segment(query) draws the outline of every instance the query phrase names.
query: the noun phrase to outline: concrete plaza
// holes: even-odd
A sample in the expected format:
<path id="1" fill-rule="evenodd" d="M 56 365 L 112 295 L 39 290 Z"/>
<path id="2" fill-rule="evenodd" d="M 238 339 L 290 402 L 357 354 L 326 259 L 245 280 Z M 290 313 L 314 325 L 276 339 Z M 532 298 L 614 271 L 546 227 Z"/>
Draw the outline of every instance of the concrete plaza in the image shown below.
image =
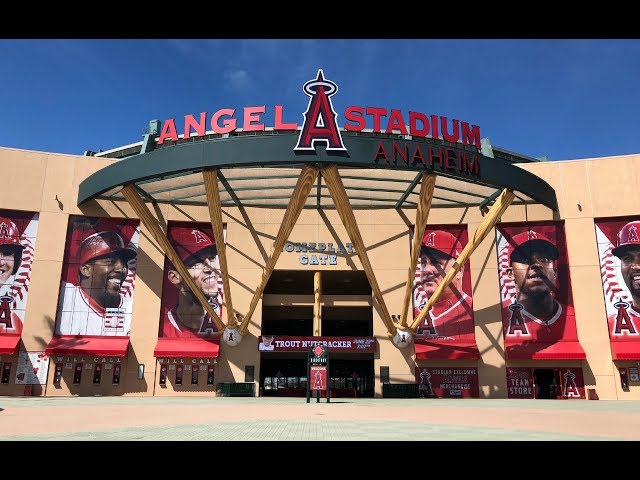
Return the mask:
<path id="1" fill-rule="evenodd" d="M 89 441 L 131 440 L 162 441 L 350 441 L 544 441 L 640 441 L 640 402 L 620 401 L 483 399 L 336 399 L 306 402 L 306 398 L 255 397 L 251 398 L 216 397 L 0 397 L 0 441 L 62 440 Z"/>

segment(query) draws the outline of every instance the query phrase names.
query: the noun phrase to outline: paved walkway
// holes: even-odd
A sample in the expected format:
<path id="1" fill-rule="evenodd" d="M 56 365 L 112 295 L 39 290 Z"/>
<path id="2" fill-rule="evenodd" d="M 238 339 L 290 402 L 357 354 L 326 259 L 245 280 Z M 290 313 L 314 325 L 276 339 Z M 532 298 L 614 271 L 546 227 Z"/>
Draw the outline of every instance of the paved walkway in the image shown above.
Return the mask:
<path id="1" fill-rule="evenodd" d="M 466 440 L 537 441 L 623 441 L 640 440 L 640 402 L 618 401 L 479 399 L 338 399 L 306 402 L 306 398 L 148 397 L 0 397 L 0 441 L 66 440 L 85 441 L 109 440 L 186 441 L 204 440 L 221 441 L 452 441 Z"/>

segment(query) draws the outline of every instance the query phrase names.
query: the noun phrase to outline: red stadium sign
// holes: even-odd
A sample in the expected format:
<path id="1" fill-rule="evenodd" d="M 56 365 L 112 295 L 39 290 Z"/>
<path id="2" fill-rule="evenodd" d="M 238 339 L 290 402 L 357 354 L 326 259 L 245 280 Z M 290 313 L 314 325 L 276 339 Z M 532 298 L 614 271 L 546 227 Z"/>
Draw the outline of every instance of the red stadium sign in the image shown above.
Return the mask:
<path id="1" fill-rule="evenodd" d="M 357 132 L 364 131 L 368 121 L 372 123 L 372 132 L 389 134 L 394 133 L 405 136 L 428 137 L 465 145 L 472 145 L 481 151 L 481 135 L 479 126 L 436 115 L 412 111 L 403 113 L 400 109 L 389 109 L 382 107 L 347 106 L 343 113 L 344 119 L 343 130 Z M 203 112 L 185 115 L 183 122 L 176 123 L 175 119 L 169 118 L 163 122 L 157 142 L 160 146 L 167 140 L 176 141 L 180 138 L 201 137 L 213 132 L 215 134 L 226 134 L 236 131 L 241 127 L 243 131 L 264 131 L 267 127 L 263 118 L 267 113 L 266 105 L 245 107 L 238 114 L 235 109 L 223 108 L 211 114 Z M 334 109 L 330 98 L 338 91 L 338 85 L 325 77 L 319 68 L 316 78 L 304 83 L 303 92 L 310 97 L 308 108 L 304 114 L 304 121 L 300 129 L 300 137 L 295 150 L 310 150 L 314 148 L 314 142 L 325 142 L 328 150 L 346 150 L 343 144 L 337 122 L 338 113 Z M 274 105 L 272 129 L 282 131 L 296 131 L 299 127 L 297 122 L 284 122 L 284 105 Z"/>

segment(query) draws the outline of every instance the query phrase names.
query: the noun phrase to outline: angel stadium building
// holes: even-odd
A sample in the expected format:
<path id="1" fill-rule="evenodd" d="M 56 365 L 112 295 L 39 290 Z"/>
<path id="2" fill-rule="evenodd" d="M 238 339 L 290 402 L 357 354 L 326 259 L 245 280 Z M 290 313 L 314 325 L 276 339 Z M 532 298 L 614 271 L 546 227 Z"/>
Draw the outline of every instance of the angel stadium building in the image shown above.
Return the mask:
<path id="1" fill-rule="evenodd" d="M 640 400 L 640 172 L 640 155 L 558 161 L 533 158 L 493 146 L 479 125 L 426 112 L 404 112 L 389 106 L 351 106 L 337 113 L 333 105 L 339 86 L 319 69 L 300 89 L 309 98 L 306 112 L 291 112 L 282 105 L 224 109 L 151 121 L 140 142 L 109 150 L 78 155 L 0 148 L 0 159 L 6 179 L 0 199 L 0 396 L 202 396 L 423 398 L 518 398 L 572 400 Z"/>

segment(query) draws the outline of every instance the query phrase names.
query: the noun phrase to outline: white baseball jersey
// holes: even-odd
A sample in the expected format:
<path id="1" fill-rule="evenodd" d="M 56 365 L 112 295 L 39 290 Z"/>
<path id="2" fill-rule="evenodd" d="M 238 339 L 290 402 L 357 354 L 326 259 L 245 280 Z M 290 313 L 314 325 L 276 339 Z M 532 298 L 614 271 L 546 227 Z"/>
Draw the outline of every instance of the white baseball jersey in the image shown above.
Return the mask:
<path id="1" fill-rule="evenodd" d="M 112 336 L 129 336 L 131 323 L 130 302 L 130 297 L 128 297 L 129 303 L 121 299 L 119 307 L 113 308 L 105 308 L 100 306 L 79 287 L 63 281 L 61 289 L 62 304 L 59 313 L 59 319 L 56 330 L 56 335 L 89 335 Z"/>

